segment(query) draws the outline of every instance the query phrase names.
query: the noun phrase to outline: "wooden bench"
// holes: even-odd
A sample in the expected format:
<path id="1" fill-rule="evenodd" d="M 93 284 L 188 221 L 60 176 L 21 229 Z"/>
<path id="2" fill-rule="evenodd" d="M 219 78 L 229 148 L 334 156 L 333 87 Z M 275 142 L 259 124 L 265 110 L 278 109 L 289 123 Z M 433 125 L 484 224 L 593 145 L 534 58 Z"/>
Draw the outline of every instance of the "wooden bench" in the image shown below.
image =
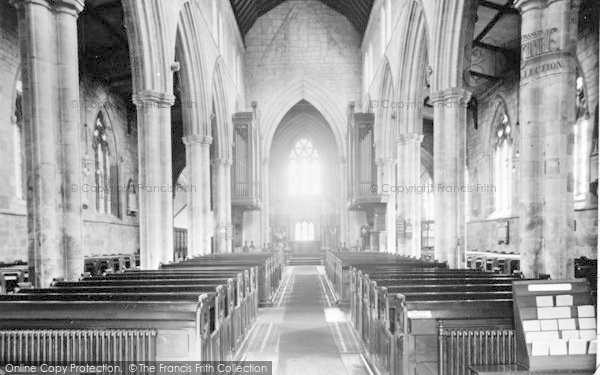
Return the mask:
<path id="1" fill-rule="evenodd" d="M 39 289 L 28 289 L 16 294 L 0 296 L 0 312 L 4 318 L 0 323 L 0 361 L 25 363 L 35 361 L 47 362 L 58 359 L 65 361 L 95 361 L 220 360 L 230 359 L 256 317 L 258 306 L 258 267 L 238 264 L 232 259 L 223 268 L 200 264 L 186 268 L 184 272 L 168 270 L 148 271 L 129 271 L 119 274 L 85 277 L 79 282 L 56 280 L 51 288 Z"/>
<path id="2" fill-rule="evenodd" d="M 200 267 L 246 267 L 249 265 L 258 266 L 259 290 L 260 303 L 263 305 L 271 305 L 273 296 L 280 283 L 285 265 L 285 257 L 283 251 L 272 253 L 225 254 L 219 254 L 187 259 L 183 262 L 162 265 L 160 269 L 183 271 Z"/>
<path id="3" fill-rule="evenodd" d="M 514 360 L 514 332 L 512 328 L 512 282 L 516 277 L 472 270 L 450 270 L 433 261 L 430 267 L 414 259 L 405 260 L 401 257 L 389 262 L 390 256 L 375 255 L 370 259 L 371 254 L 363 254 L 337 257 L 337 253 L 329 256 L 337 265 L 326 267 L 347 269 L 349 289 L 346 293 L 350 301 L 350 318 L 375 362 L 382 371 L 394 374 L 464 374 L 467 370 L 467 359 L 453 363 L 451 368 L 440 367 L 447 362 L 447 347 L 442 347 L 448 330 L 441 331 L 443 326 L 452 326 L 457 337 L 464 341 L 468 336 L 471 347 L 451 347 L 474 355 L 497 349 L 493 354 L 507 361 Z M 344 264 L 340 258 L 350 259 L 349 264 Z M 457 351 L 450 359 L 460 358 Z M 481 345 L 472 346 L 478 339 Z"/>

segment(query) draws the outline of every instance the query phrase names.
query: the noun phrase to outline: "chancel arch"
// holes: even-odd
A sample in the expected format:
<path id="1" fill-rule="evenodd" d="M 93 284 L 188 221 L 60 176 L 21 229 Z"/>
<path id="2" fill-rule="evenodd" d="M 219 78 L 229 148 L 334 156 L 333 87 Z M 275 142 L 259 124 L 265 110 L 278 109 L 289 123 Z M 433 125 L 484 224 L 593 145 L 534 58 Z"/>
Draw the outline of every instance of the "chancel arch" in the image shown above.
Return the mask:
<path id="1" fill-rule="evenodd" d="M 263 146 L 264 157 L 268 157 L 272 144 L 275 133 L 284 116 L 300 101 L 305 100 L 315 107 L 327 121 L 334 135 L 334 140 L 340 157 L 345 155 L 345 143 L 344 139 L 345 129 L 345 117 L 344 119 L 345 108 L 343 104 L 338 102 L 328 90 L 316 82 L 306 79 L 295 79 L 289 82 L 276 93 L 272 102 L 267 104 L 263 113 L 261 123 L 263 127 L 264 147 Z"/>
<path id="2" fill-rule="evenodd" d="M 309 102 L 303 100 L 294 105 L 282 119 L 274 135 L 270 152 L 269 175 L 269 184 L 270 226 L 272 235 L 268 242 L 275 244 L 283 240 L 304 242 L 292 245 L 293 249 L 309 251 L 316 246 L 335 247 L 339 245 L 340 217 L 338 212 L 341 174 L 335 137 L 331 127 L 323 115 Z"/>

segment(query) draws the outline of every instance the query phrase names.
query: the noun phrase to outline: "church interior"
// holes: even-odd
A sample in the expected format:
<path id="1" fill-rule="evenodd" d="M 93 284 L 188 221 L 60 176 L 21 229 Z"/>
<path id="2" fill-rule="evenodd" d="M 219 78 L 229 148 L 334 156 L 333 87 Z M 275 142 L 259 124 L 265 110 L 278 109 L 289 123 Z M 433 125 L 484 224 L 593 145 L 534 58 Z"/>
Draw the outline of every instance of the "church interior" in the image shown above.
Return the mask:
<path id="1" fill-rule="evenodd" d="M 0 174 L 5 182 L 0 185 L 0 366 L 4 372 L 38 373 L 42 365 L 78 365 L 70 373 L 112 373 L 155 374 L 140 364 L 219 363 L 226 369 L 198 370 L 194 373 L 405 375 L 593 374 L 599 371 L 597 313 L 599 135 L 598 131 L 600 2 L 596 0 L 0 0 Z"/>

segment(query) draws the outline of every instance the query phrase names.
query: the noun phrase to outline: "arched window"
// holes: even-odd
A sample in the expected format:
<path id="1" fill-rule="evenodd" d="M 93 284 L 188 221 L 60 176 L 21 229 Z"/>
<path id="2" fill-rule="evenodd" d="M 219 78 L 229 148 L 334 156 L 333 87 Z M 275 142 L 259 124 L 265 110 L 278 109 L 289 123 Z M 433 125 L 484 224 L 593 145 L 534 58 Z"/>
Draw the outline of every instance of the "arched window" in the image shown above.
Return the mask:
<path id="1" fill-rule="evenodd" d="M 218 31 L 219 33 L 218 24 L 218 9 L 217 0 L 212 0 L 212 20 L 213 34 L 214 40 L 218 42 Z"/>
<path id="2" fill-rule="evenodd" d="M 319 154 L 309 139 L 300 139 L 296 144 L 289 157 L 288 180 L 288 191 L 290 195 L 295 196 L 319 195 L 321 192 L 321 170 Z"/>
<path id="3" fill-rule="evenodd" d="M 493 157 L 494 185 L 494 208 L 497 214 L 505 215 L 510 213 L 512 205 L 512 193 L 513 147 L 513 131 L 504 105 L 499 109 L 495 118 L 494 127 Z"/>
<path id="4" fill-rule="evenodd" d="M 296 222 L 294 229 L 294 239 L 297 241 L 315 241 L 315 230 L 314 223 L 307 221 Z"/>
<path id="5" fill-rule="evenodd" d="M 105 123 L 102 113 L 97 116 L 93 132 L 93 141 L 92 145 L 94 153 L 95 171 L 96 205 L 96 211 L 99 213 L 113 214 L 118 217 L 120 217 L 118 189 L 115 189 L 114 194 L 111 188 L 112 184 L 117 183 L 117 170 L 116 165 L 111 165 L 111 151 L 108 140 L 108 129 Z M 110 181 L 114 178 L 115 181 Z"/>
<path id="6" fill-rule="evenodd" d="M 15 110 L 13 120 L 13 150 L 14 172 L 14 192 L 16 200 L 25 200 L 25 175 L 26 177 L 24 154 L 24 135 L 23 122 L 22 99 L 22 81 L 18 80 L 16 86 Z"/>
<path id="7" fill-rule="evenodd" d="M 421 212 L 422 220 L 429 221 L 434 221 L 434 206 L 435 204 L 433 190 L 433 181 L 428 171 L 422 168 L 421 181 L 421 185 L 423 192 L 421 195 L 422 203 L 421 208 Z"/>
<path id="8" fill-rule="evenodd" d="M 381 52 L 382 56 L 385 54 L 386 48 L 388 44 L 391 37 L 391 0 L 386 0 L 380 11 L 380 22 Z"/>
<path id="9" fill-rule="evenodd" d="M 388 44 L 392 34 L 392 15 L 391 0 L 386 0 L 386 45 Z"/>
<path id="10" fill-rule="evenodd" d="M 387 42 L 387 36 L 386 15 L 386 11 L 385 6 L 382 6 L 380 12 L 380 27 L 381 49 L 381 53 L 382 57 L 385 53 L 385 50 Z"/>
<path id="11" fill-rule="evenodd" d="M 589 189 L 589 164 L 588 162 L 591 151 L 589 139 L 590 127 L 590 116 L 587 105 L 587 100 L 585 92 L 584 78 L 577 72 L 577 118 L 574 127 L 574 200 L 576 205 L 583 205 L 585 203 Z"/>

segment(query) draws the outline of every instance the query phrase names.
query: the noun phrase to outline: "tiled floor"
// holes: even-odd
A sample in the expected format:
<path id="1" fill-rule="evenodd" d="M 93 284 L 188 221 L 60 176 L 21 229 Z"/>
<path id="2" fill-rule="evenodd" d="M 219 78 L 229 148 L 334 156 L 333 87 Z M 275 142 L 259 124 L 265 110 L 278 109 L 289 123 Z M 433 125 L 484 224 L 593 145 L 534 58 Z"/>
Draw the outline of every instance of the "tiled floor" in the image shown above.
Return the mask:
<path id="1" fill-rule="evenodd" d="M 311 375 L 328 374 L 369 375 L 370 371 L 360 352 L 360 346 L 352 332 L 344 313 L 331 303 L 332 297 L 327 288 L 322 267 L 314 266 L 297 266 L 288 268 L 273 307 L 260 309 L 257 323 L 242 350 L 241 357 L 245 360 L 262 360 L 273 361 L 274 374 L 279 375 Z"/>

